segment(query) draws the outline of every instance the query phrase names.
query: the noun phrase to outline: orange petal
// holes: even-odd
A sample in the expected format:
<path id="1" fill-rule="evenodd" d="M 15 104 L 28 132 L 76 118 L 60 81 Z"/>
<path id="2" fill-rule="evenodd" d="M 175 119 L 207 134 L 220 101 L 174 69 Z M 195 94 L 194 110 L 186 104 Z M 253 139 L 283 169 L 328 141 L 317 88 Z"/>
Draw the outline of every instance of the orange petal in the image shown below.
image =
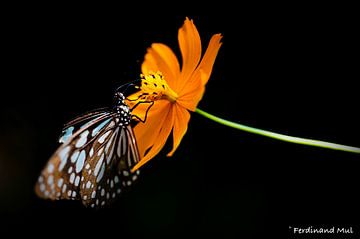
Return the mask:
<path id="1" fill-rule="evenodd" d="M 171 88 L 176 88 L 176 83 L 180 74 L 180 68 L 179 63 L 177 58 L 171 49 L 167 46 L 163 44 L 157 43 L 159 44 L 153 44 L 152 46 L 155 52 L 158 54 L 159 58 L 157 61 L 159 71 L 163 73 L 165 77 L 165 79 Z"/>
<path id="2" fill-rule="evenodd" d="M 194 111 L 196 108 L 203 95 L 205 90 L 205 86 L 209 79 L 211 74 L 212 68 L 214 64 L 218 51 L 222 44 L 220 41 L 222 37 L 221 34 L 216 34 L 210 39 L 209 45 L 201 62 L 195 72 L 178 93 L 179 97 L 177 101 L 178 103 L 189 110 Z"/>
<path id="3" fill-rule="evenodd" d="M 186 18 L 185 22 L 178 32 L 178 40 L 182 57 L 181 81 L 179 84 L 185 84 L 192 74 L 198 65 L 201 57 L 201 42 L 200 37 L 195 25 L 194 25 L 193 21 Z"/>
<path id="4" fill-rule="evenodd" d="M 163 100 L 159 100 L 154 103 L 153 107 L 149 110 L 147 118 L 145 123 L 139 122 L 134 128 L 134 133 L 136 138 L 140 156 L 142 158 L 144 157 L 146 150 L 153 146 L 162 127 L 166 119 L 163 115 L 167 115 L 170 109 L 171 103 L 167 101 Z M 145 116 L 146 109 L 148 109 L 143 106 L 146 104 L 140 104 L 131 114 L 136 115 L 142 118 Z"/>
<path id="5" fill-rule="evenodd" d="M 141 159 L 140 162 L 135 165 L 132 170 L 133 171 L 137 170 L 138 168 L 142 166 L 155 156 L 157 154 L 158 154 L 165 144 L 167 139 L 171 132 L 173 125 L 174 119 L 173 115 L 172 110 L 173 107 L 168 108 L 170 109 L 167 113 L 167 115 L 163 116 L 164 121 L 161 125 L 161 129 L 158 133 L 152 132 L 156 139 L 153 143 L 152 148 L 147 153 L 144 158 Z M 144 136 L 143 140 L 148 140 Z"/>
<path id="6" fill-rule="evenodd" d="M 154 72 L 159 71 L 163 74 L 165 79 L 171 88 L 175 87 L 175 83 L 179 76 L 180 70 L 179 63 L 175 55 L 169 47 L 163 44 L 159 43 L 154 43 L 148 50 L 147 54 L 145 56 L 145 60 L 142 66 L 142 74 L 148 74 L 150 70 Z"/>
<path id="7" fill-rule="evenodd" d="M 205 90 L 205 86 L 202 83 L 201 77 L 198 73 L 192 77 L 193 79 L 187 83 L 183 90 L 179 95 L 178 100 L 177 98 L 177 103 L 183 107 L 191 111 L 195 111 L 196 108 L 203 95 Z"/>
<path id="8" fill-rule="evenodd" d="M 142 90 L 129 96 L 125 99 L 126 103 L 130 108 L 133 116 L 136 116 L 142 119 L 143 120 L 145 119 L 146 113 L 151 105 L 150 103 L 145 102 L 141 99 L 140 98 L 143 94 Z M 139 104 L 138 104 L 139 102 L 144 102 Z M 136 108 L 135 107 L 134 109 L 135 105 L 137 105 Z M 153 110 L 150 112 L 153 112 L 154 108 Z"/>
<path id="9" fill-rule="evenodd" d="M 175 151 L 178 147 L 182 139 L 186 132 L 188 127 L 188 123 L 190 119 L 190 113 L 184 108 L 176 104 L 175 105 L 173 112 L 174 117 L 173 138 L 173 149 L 167 155 L 168 157 L 172 156 Z"/>
<path id="10" fill-rule="evenodd" d="M 142 63 L 141 70 L 143 74 L 148 74 L 150 70 L 151 71 L 155 72 L 158 71 L 158 67 L 156 63 L 156 61 L 152 53 L 151 54 L 152 50 L 151 48 L 148 48 L 147 53 L 146 53 L 144 58 L 144 62 Z"/>
<path id="11" fill-rule="evenodd" d="M 222 44 L 221 42 L 222 36 L 221 34 L 216 34 L 214 35 L 213 35 L 210 41 L 206 51 L 197 69 L 202 71 L 201 76 L 202 81 L 203 85 L 205 85 L 210 77 L 215 60 L 218 52 Z"/>

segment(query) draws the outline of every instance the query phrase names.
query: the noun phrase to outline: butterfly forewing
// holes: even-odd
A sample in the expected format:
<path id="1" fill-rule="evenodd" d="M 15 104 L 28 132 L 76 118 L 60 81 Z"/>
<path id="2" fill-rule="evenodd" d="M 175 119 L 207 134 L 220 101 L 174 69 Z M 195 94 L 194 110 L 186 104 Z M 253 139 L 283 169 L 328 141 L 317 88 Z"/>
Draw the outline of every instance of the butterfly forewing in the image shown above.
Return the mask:
<path id="1" fill-rule="evenodd" d="M 59 138 L 59 142 L 62 143 L 66 142 L 69 138 L 70 139 L 73 134 L 81 129 L 86 127 L 91 124 L 95 121 L 101 116 L 107 115 L 110 111 L 105 108 L 101 109 L 99 109 L 85 114 L 76 118 L 69 122 L 65 125 Z"/>
<path id="2" fill-rule="evenodd" d="M 92 141 L 99 136 L 102 128 L 108 127 L 113 116 L 109 113 L 99 113 L 90 120 L 91 123 L 86 122 L 77 131 L 70 135 L 53 155 L 42 172 L 35 187 L 36 194 L 42 198 L 57 199 L 80 199 L 79 187 L 81 180 L 84 180 L 82 173 L 83 168 L 92 150 Z"/>

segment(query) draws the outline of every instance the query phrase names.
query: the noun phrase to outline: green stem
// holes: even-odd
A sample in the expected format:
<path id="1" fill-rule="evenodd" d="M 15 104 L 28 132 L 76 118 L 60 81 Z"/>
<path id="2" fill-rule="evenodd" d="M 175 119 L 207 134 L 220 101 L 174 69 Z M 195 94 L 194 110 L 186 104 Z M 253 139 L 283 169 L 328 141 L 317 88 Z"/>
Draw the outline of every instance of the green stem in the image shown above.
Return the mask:
<path id="1" fill-rule="evenodd" d="M 216 116 L 210 114 L 200 109 L 196 109 L 195 112 L 201 115 L 218 123 L 237 129 L 256 134 L 288 142 L 312 146 L 325 148 L 350 152 L 355 153 L 360 153 L 360 148 L 354 147 L 338 144 L 317 140 L 303 138 L 290 136 L 269 131 L 255 128 L 225 120 Z"/>

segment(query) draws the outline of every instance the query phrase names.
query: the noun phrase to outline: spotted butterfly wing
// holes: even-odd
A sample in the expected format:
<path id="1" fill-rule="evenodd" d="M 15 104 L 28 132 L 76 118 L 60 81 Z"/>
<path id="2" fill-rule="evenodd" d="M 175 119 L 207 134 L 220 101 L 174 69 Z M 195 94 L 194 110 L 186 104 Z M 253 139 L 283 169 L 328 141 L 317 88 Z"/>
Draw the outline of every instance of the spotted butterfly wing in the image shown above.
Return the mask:
<path id="1" fill-rule="evenodd" d="M 98 109 L 94 111 L 91 111 L 81 116 L 79 116 L 73 120 L 67 123 L 64 127 L 61 135 L 59 138 L 59 143 L 63 143 L 69 139 L 74 133 L 83 128 L 93 123 L 101 116 L 109 113 L 109 110 L 106 108 L 101 108 L 103 109 Z"/>
<path id="2" fill-rule="evenodd" d="M 132 180 L 136 179 L 139 172 L 132 174 L 130 170 L 139 160 L 139 155 L 134 135 L 130 125 L 131 115 L 130 109 L 124 102 L 124 96 L 120 93 L 117 94 L 119 100 L 113 110 L 103 110 L 91 113 L 77 118 L 66 125 L 60 140 L 62 144 L 50 159 L 41 174 L 35 187 L 35 190 L 38 196 L 52 200 L 65 199 L 82 200 L 84 205 L 94 207 L 101 207 L 113 202 L 124 187 L 131 184 Z"/>
<path id="3" fill-rule="evenodd" d="M 89 159 L 85 166 L 83 173 L 85 180 L 81 182 L 80 189 L 84 205 L 93 207 L 102 206 L 109 204 L 115 200 L 117 195 L 120 194 L 124 187 L 131 185 L 132 181 L 136 180 L 139 170 L 132 174 L 130 170 L 138 161 L 139 156 L 131 127 L 129 125 L 126 127 L 120 127 L 114 130 L 113 134 L 111 135 L 105 132 L 94 144 L 94 154 Z"/>

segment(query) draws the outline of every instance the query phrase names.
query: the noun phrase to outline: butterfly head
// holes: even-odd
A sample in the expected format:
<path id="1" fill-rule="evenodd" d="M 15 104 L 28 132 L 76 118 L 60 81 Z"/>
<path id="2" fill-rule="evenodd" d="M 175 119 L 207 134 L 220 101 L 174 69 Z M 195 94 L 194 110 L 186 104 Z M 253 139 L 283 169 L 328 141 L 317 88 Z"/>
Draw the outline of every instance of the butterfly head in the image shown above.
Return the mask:
<path id="1" fill-rule="evenodd" d="M 125 104 L 125 95 L 124 97 L 123 93 L 119 92 L 116 92 L 114 97 L 115 99 L 116 104 Z"/>

